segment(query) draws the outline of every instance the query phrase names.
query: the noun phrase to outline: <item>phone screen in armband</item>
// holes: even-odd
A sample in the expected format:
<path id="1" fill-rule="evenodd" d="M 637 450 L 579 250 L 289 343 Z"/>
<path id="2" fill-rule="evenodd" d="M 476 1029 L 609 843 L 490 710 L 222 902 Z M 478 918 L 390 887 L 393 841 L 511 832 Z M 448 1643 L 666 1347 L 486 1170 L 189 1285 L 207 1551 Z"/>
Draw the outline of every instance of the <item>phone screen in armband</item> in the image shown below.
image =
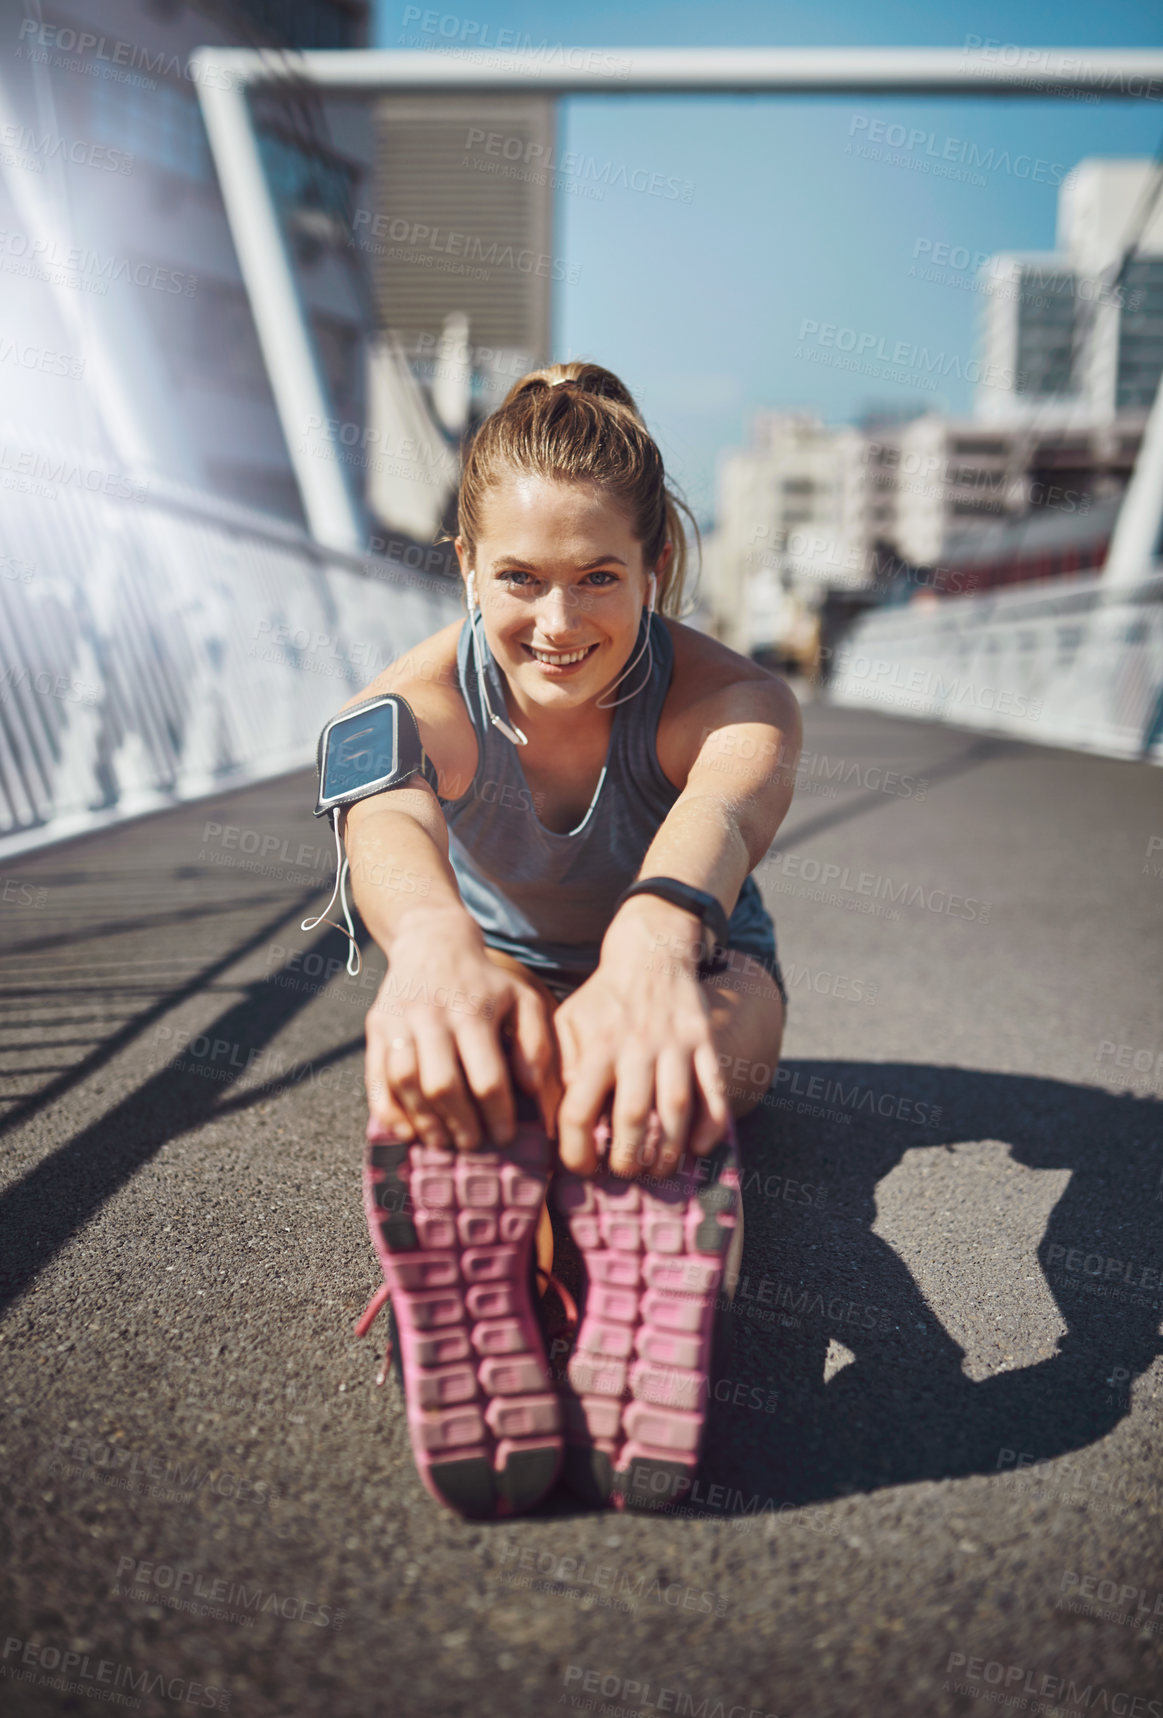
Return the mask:
<path id="1" fill-rule="evenodd" d="M 398 758 L 397 731 L 398 712 L 394 703 L 387 702 L 369 710 L 353 712 L 349 717 L 333 724 L 327 737 L 320 787 L 320 803 L 329 803 L 355 791 L 371 787 L 395 773 Z"/>

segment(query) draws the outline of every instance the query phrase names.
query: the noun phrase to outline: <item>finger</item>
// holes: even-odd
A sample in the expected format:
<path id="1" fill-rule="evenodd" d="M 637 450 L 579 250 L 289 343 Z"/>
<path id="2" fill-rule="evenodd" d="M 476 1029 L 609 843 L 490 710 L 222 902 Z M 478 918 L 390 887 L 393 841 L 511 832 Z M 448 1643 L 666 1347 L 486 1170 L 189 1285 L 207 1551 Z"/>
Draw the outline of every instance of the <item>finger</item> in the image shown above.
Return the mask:
<path id="1" fill-rule="evenodd" d="M 559 1070 L 557 1040 L 553 1030 L 552 1018 L 544 1001 L 531 989 L 521 986 L 517 995 L 515 1032 L 512 1048 L 514 1072 L 524 1090 L 537 1097 L 546 1133 L 551 1140 L 555 1135 L 557 1114 L 564 1090 Z"/>
<path id="2" fill-rule="evenodd" d="M 689 1052 L 675 1045 L 667 1045 L 659 1054 L 655 1074 L 655 1102 L 661 1138 L 652 1173 L 659 1175 L 671 1174 L 686 1148 L 695 1109 L 692 1060 Z"/>
<path id="3" fill-rule="evenodd" d="M 414 1025 L 419 1074 L 419 1086 L 427 1116 L 441 1126 L 455 1147 L 461 1150 L 473 1149 L 480 1144 L 480 1127 L 469 1097 L 458 1055 L 456 1042 L 445 1020 L 421 1017 Z"/>
<path id="4" fill-rule="evenodd" d="M 558 1050 L 558 1057 L 563 1086 L 568 1089 L 582 1060 L 578 1033 L 573 1021 L 572 997 L 567 999 L 557 1007 L 553 1015 L 553 1030 Z"/>
<path id="5" fill-rule="evenodd" d="M 580 1174 L 592 1174 L 597 1166 L 597 1154 L 594 1138 L 594 1129 L 613 1081 L 614 1071 L 607 1058 L 601 1056 L 579 1066 L 572 1080 L 567 1083 L 558 1115 L 559 1157 L 564 1167 Z"/>
<path id="6" fill-rule="evenodd" d="M 655 1057 L 643 1048 L 621 1057 L 617 1066 L 609 1165 L 614 1174 L 632 1176 L 655 1163 L 656 1149 L 653 1141 L 647 1146 L 647 1122 L 653 1107 L 655 1075 Z"/>
<path id="7" fill-rule="evenodd" d="M 364 1081 L 370 1117 L 379 1127 L 388 1128 L 403 1114 L 405 1121 L 407 1116 L 393 1095 L 388 1069 L 389 1044 L 391 1036 L 401 1031 L 400 1021 L 387 1018 L 373 1005 L 366 1018 L 365 1025 L 366 1048 L 364 1066 Z"/>
<path id="8" fill-rule="evenodd" d="M 695 1155 L 705 1155 L 722 1139 L 728 1128 L 730 1120 L 730 1110 L 718 1057 L 714 1044 L 708 1040 L 696 1048 L 694 1055 L 694 1068 L 701 1101 L 701 1112 L 692 1132 L 690 1150 Z"/>
<path id="9" fill-rule="evenodd" d="M 419 1052 L 411 1031 L 404 1033 L 399 1032 L 389 1042 L 386 1054 L 387 1077 L 396 1100 L 404 1108 L 410 1124 L 425 1145 L 436 1148 L 446 1148 L 452 1143 L 441 1118 L 433 1111 L 422 1090 L 419 1067 Z"/>
<path id="10" fill-rule="evenodd" d="M 406 1112 L 383 1082 L 379 1083 L 377 1097 L 373 1103 L 372 1086 L 364 1071 L 369 1097 L 369 1116 L 366 1133 L 369 1143 L 396 1141 L 413 1138 L 414 1133 Z"/>
<path id="11" fill-rule="evenodd" d="M 457 1045 L 469 1088 L 480 1106 L 487 1138 L 503 1146 L 511 1143 L 515 1135 L 515 1110 L 509 1074 L 495 1027 L 473 1019 L 458 1028 Z"/>

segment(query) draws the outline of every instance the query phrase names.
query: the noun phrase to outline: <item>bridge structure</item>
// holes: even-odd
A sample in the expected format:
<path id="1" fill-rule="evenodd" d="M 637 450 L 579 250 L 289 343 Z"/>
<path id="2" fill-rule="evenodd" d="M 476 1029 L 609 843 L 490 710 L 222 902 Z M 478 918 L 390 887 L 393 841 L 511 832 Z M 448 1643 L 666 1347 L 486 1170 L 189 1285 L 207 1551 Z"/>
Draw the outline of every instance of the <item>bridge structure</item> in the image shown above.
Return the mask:
<path id="1" fill-rule="evenodd" d="M 290 532 L 262 516 L 142 475 L 148 457 L 115 351 L 82 324 L 75 290 L 48 277 L 62 323 L 92 344 L 92 435 L 42 444 L 16 424 L 0 425 L 8 511 L 6 576 L 0 588 L 0 854 L 305 762 L 337 692 L 365 684 L 369 649 L 396 655 L 456 612 L 448 586 L 391 556 L 370 554 L 342 443 L 254 128 L 252 99 L 265 89 L 658 94 L 880 94 L 1059 98 L 1081 94 L 1149 101 L 1163 89 L 1163 54 L 1152 50 L 966 49 L 960 50 L 574 50 L 551 54 L 471 48 L 449 52 L 198 50 L 190 66 L 307 528 Z M 1158 575 L 1163 508 L 1163 407 L 1157 399 L 1101 576 L 862 619 L 832 680 L 837 700 L 1124 755 L 1160 759 L 1163 686 L 1163 612 Z M 19 221 L 44 245 L 68 251 L 64 212 L 33 176 L 4 165 L 5 183 Z M 15 112 L 0 79 L 0 122 Z"/>
<path id="2" fill-rule="evenodd" d="M 959 607 L 950 637 L 878 616 L 850 641 L 852 693 L 809 704 L 795 802 L 756 878 L 775 919 L 791 999 L 783 1062 L 742 1130 L 746 1250 L 713 1400 L 706 1464 L 684 1518 L 585 1513 L 563 1494 L 535 1516 L 481 1528 L 439 1512 L 415 1476 L 398 1385 L 352 1332 L 378 1277 L 359 1201 L 363 1020 L 385 972 L 373 945 L 353 981 L 340 935 L 299 929 L 330 889 L 333 855 L 312 816 L 311 750 L 319 722 L 375 671 L 369 636 L 396 654 L 452 617 L 447 592 L 404 559 L 366 554 L 330 454 L 317 368 L 269 222 L 242 261 L 284 409 L 318 435 L 301 464 L 306 532 L 103 462 L 82 439 L 70 450 L 9 436 L 25 466 L 3 500 L 13 534 L 1 578 L 0 1129 L 0 1393 L 8 1553 L 0 1578 L 3 1702 L 21 1717 L 69 1711 L 96 1689 L 268 1718 L 537 1717 L 550 1710 L 955 1717 L 986 1695 L 1141 1713 L 1158 1697 L 1163 1168 L 1160 920 L 1163 812 L 1150 705 L 1158 687 L 1158 405 L 1103 579 Z M 368 87 L 501 88 L 993 94 L 1146 93 L 1163 56 L 1042 50 L 1025 66 L 969 54 L 615 54 L 606 70 L 472 55 L 303 55 L 293 75 Z M 199 87 L 234 222 L 264 193 L 246 169 L 247 91 L 288 65 L 214 53 Z M 1089 707 L 1095 748 L 1069 690 L 1107 637 L 1122 666 Z"/>

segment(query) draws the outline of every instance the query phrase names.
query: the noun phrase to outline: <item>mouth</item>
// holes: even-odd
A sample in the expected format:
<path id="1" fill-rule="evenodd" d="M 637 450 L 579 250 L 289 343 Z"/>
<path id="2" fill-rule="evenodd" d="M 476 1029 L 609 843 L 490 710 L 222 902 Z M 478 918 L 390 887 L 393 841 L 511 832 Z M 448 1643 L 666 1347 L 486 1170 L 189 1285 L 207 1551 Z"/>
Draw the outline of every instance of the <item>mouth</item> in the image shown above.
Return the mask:
<path id="1" fill-rule="evenodd" d="M 524 643 L 522 648 L 530 659 L 551 670 L 561 670 L 575 668 L 587 659 L 599 647 L 596 642 L 579 649 L 567 652 L 543 650 Z"/>

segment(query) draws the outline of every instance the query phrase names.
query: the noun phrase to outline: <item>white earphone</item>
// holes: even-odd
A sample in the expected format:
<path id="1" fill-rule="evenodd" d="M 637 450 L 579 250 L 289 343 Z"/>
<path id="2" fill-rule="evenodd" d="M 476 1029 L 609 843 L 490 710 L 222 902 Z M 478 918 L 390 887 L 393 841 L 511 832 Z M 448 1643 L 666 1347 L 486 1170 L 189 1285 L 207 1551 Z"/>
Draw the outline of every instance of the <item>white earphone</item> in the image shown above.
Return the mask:
<path id="1" fill-rule="evenodd" d="M 527 745 L 529 739 L 520 729 L 507 723 L 495 714 L 491 706 L 477 628 L 473 617 L 481 613 L 476 591 L 475 570 L 470 570 L 467 576 L 466 596 L 479 684 L 483 703 L 490 722 L 496 727 L 514 744 Z"/>
<path id="2" fill-rule="evenodd" d="M 598 701 L 596 707 L 601 709 L 612 708 L 634 696 L 643 689 L 649 680 L 652 670 L 652 631 L 648 619 L 654 615 L 657 586 L 657 575 L 652 571 L 649 576 L 650 582 L 650 592 L 647 611 L 648 617 L 647 634 L 645 644 L 639 648 L 637 654 L 610 688 L 611 691 L 628 675 L 641 657 L 645 648 L 648 656 L 646 674 L 640 686 L 620 699 L 607 703 L 602 700 Z"/>

